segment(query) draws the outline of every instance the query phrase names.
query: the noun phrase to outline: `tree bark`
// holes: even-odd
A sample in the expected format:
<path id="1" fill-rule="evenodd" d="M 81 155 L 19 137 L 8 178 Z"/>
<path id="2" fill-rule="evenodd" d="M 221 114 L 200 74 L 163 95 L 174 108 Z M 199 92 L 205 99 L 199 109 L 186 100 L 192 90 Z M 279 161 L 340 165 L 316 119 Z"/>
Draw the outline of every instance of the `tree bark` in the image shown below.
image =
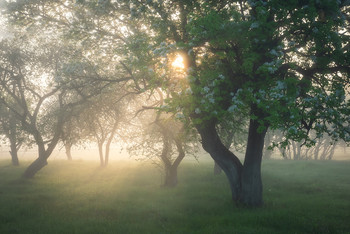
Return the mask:
<path id="1" fill-rule="evenodd" d="M 223 170 L 229 181 L 233 200 L 238 204 L 242 204 L 251 207 L 258 207 L 263 204 L 261 170 L 261 166 L 266 128 L 259 132 L 260 125 L 257 120 L 252 120 L 250 121 L 247 148 L 243 165 L 237 157 L 223 145 L 215 129 L 215 123 L 207 123 L 200 126 L 196 126 L 199 133 L 201 135 L 203 148 L 208 152 L 215 161 Z"/>
<path id="2" fill-rule="evenodd" d="M 106 144 L 105 149 L 105 160 L 104 165 L 107 166 L 109 161 L 110 147 L 111 144 L 114 138 L 114 136 L 118 126 L 118 123 L 116 122 L 113 127 L 109 137 Z"/>
<path id="3" fill-rule="evenodd" d="M 214 160 L 222 169 L 227 177 L 229 181 L 230 186 L 232 195 L 232 199 L 237 203 L 239 203 L 241 199 L 241 176 L 243 167 L 240 161 L 237 156 L 236 156 L 224 146 L 219 137 L 215 128 L 215 122 L 208 122 L 199 126 L 196 126 L 199 133 L 201 135 L 203 148 L 209 153 Z"/>
<path id="4" fill-rule="evenodd" d="M 12 145 L 11 144 L 11 149 L 10 153 L 13 167 L 14 166 L 19 166 L 19 162 L 18 155 L 17 151 L 13 149 Z"/>
<path id="5" fill-rule="evenodd" d="M 9 125 L 8 133 L 8 137 L 10 142 L 10 152 L 12 163 L 12 165 L 17 166 L 19 166 L 18 151 L 20 147 L 21 143 L 17 142 L 18 140 L 17 135 L 18 133 L 16 128 L 17 128 L 16 120 L 12 114 L 10 114 Z"/>
<path id="6" fill-rule="evenodd" d="M 178 182 L 177 171 L 177 166 L 173 165 L 171 165 L 171 166 L 167 168 L 166 166 L 165 171 L 165 178 L 164 182 L 163 187 L 174 187 L 176 186 Z"/>
<path id="7" fill-rule="evenodd" d="M 60 139 L 61 133 L 62 122 L 60 120 L 59 122 L 56 129 L 57 129 L 50 143 L 51 144 L 48 144 L 46 150 L 45 148 L 45 144 L 42 138 L 40 133 L 36 128 L 35 126 L 32 126 L 34 130 L 35 135 L 34 133 L 33 135 L 36 141 L 38 148 L 39 157 L 31 164 L 29 166 L 26 170 L 22 176 L 24 178 L 31 178 L 41 169 L 48 164 L 47 160 L 52 153 L 58 143 L 59 139 Z"/>
<path id="8" fill-rule="evenodd" d="M 171 162 L 169 160 L 168 163 L 164 163 L 165 167 L 165 178 L 163 186 L 166 187 L 175 187 L 178 183 L 178 178 L 177 173 L 178 167 L 185 156 L 185 152 L 183 148 L 182 142 L 180 138 L 175 137 L 173 139 L 175 142 L 178 153 L 178 155 L 177 157 L 171 165 Z"/>
<path id="9" fill-rule="evenodd" d="M 264 140 L 266 132 L 265 128 L 261 133 L 259 130 L 260 125 L 257 120 L 250 120 L 250 124 L 249 129 L 247 146 L 243 168 L 242 175 L 242 189 L 241 202 L 245 205 L 255 207 L 261 206 L 263 203 L 262 187 L 261 170 L 261 164 L 263 152 L 264 144 Z"/>
<path id="10" fill-rule="evenodd" d="M 41 169 L 45 166 L 47 165 L 47 158 L 43 156 L 39 156 L 26 170 L 23 175 L 23 178 L 30 178 L 34 177 L 35 174 Z"/>

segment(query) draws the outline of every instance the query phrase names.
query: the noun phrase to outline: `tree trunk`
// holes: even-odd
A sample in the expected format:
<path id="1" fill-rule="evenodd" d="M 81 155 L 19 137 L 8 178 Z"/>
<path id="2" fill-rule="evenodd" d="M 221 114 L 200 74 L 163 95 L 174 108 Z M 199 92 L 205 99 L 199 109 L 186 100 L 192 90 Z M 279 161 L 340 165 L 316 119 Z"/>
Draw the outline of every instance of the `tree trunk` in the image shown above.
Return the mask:
<path id="1" fill-rule="evenodd" d="M 8 136 L 10 143 L 10 152 L 12 163 L 14 166 L 18 166 L 19 165 L 18 152 L 19 149 L 21 144 L 17 142 L 18 138 L 17 137 L 17 126 L 15 118 L 10 113 L 9 127 Z"/>
<path id="2" fill-rule="evenodd" d="M 109 144 L 107 143 L 105 147 L 105 156 L 104 165 L 107 166 L 109 162 L 110 147 L 110 142 Z"/>
<path id="3" fill-rule="evenodd" d="M 272 139 L 271 138 L 271 133 L 267 134 L 266 135 L 264 143 L 264 147 L 263 158 L 266 159 L 270 159 L 272 158 L 273 150 L 269 149 L 269 147 L 271 143 Z"/>
<path id="4" fill-rule="evenodd" d="M 13 167 L 14 166 L 19 166 L 19 162 L 18 155 L 17 151 L 13 149 L 12 145 L 11 144 L 11 149 L 10 153 Z"/>
<path id="5" fill-rule="evenodd" d="M 98 143 L 99 154 L 100 162 L 100 166 L 103 167 L 105 166 L 104 158 L 103 153 L 103 143 Z"/>
<path id="6" fill-rule="evenodd" d="M 67 159 L 71 161 L 72 159 L 71 151 L 72 145 L 68 143 L 67 143 L 63 145 L 65 146 L 65 151 L 66 153 Z"/>
<path id="7" fill-rule="evenodd" d="M 182 140 L 180 138 L 174 137 L 173 139 L 175 142 L 178 153 L 178 155 L 177 157 L 171 165 L 171 162 L 166 160 L 168 162 L 163 162 L 165 166 L 165 178 L 163 186 L 166 187 L 174 187 L 178 184 L 178 180 L 177 173 L 178 167 L 181 162 L 185 156 L 185 152 L 183 148 Z M 165 143 L 164 146 L 167 149 L 162 153 L 167 153 L 168 149 L 169 146 L 166 146 L 167 143 L 163 142 Z"/>
<path id="8" fill-rule="evenodd" d="M 209 153 L 214 160 L 222 169 L 227 177 L 229 181 L 230 186 L 232 195 L 232 199 L 237 203 L 239 203 L 241 198 L 241 175 L 243 167 L 239 159 L 231 152 L 224 146 L 219 137 L 215 128 L 215 123 L 211 122 L 209 123 L 205 123 L 200 126 L 196 126 L 199 133 L 201 135 L 203 148 Z"/>
<path id="9" fill-rule="evenodd" d="M 107 166 L 109 161 L 110 147 L 111 144 L 114 138 L 114 136 L 118 126 L 118 123 L 114 123 L 114 125 L 109 137 L 106 144 L 105 149 L 105 166 Z"/>
<path id="10" fill-rule="evenodd" d="M 42 156 L 39 156 L 26 170 L 23 175 L 23 178 L 31 178 L 41 169 L 45 166 L 47 165 L 47 158 Z"/>
<path id="11" fill-rule="evenodd" d="M 177 171 L 177 166 L 173 165 L 165 169 L 165 180 L 163 186 L 166 187 L 174 187 L 176 186 L 178 182 Z"/>
<path id="12" fill-rule="evenodd" d="M 231 143 L 232 145 L 233 138 L 233 134 L 232 132 L 231 136 L 226 138 L 226 142 L 224 142 L 224 146 L 228 149 L 230 149 Z M 214 161 L 214 175 L 218 175 L 222 173 L 222 169 L 219 165 L 219 164 Z"/>
<path id="13" fill-rule="evenodd" d="M 56 133 L 55 136 L 51 142 L 45 150 L 45 145 L 41 137 L 41 136 L 36 135 L 36 141 L 38 148 L 39 157 L 31 164 L 29 166 L 24 173 L 22 177 L 25 178 L 31 178 L 41 169 L 48 164 L 47 161 L 48 158 L 51 154 L 58 142 L 60 134 Z"/>
<path id="14" fill-rule="evenodd" d="M 314 155 L 314 159 L 317 160 L 319 159 L 320 148 L 321 144 L 319 143 L 315 146 Z"/>
<path id="15" fill-rule="evenodd" d="M 261 165 L 264 143 L 264 139 L 266 132 L 266 128 L 261 132 L 258 130 L 260 126 L 257 120 L 252 120 L 250 121 L 247 147 L 244 164 L 243 166 L 239 159 L 223 145 L 216 131 L 214 123 L 207 123 L 201 126 L 196 126 L 198 131 L 201 135 L 203 148 L 208 152 L 215 161 L 223 170 L 229 181 L 233 200 L 238 204 L 242 204 L 251 207 L 257 207 L 263 205 L 261 170 Z"/>
<path id="16" fill-rule="evenodd" d="M 262 186 L 261 171 L 261 164 L 263 152 L 264 144 L 264 138 L 266 133 L 266 129 L 261 132 L 258 130 L 260 125 L 257 120 L 250 120 L 248 139 L 242 175 L 242 191 L 241 202 L 245 205 L 253 207 L 257 207 L 263 204 Z"/>
<path id="17" fill-rule="evenodd" d="M 334 142 L 334 145 L 332 145 L 327 159 L 330 160 L 332 160 L 333 157 L 335 152 L 336 145 Z"/>
<path id="18" fill-rule="evenodd" d="M 12 163 L 12 165 L 17 166 L 19 166 L 18 152 L 18 148 L 16 144 L 16 137 L 15 139 L 11 139 L 10 137 L 10 152 Z"/>

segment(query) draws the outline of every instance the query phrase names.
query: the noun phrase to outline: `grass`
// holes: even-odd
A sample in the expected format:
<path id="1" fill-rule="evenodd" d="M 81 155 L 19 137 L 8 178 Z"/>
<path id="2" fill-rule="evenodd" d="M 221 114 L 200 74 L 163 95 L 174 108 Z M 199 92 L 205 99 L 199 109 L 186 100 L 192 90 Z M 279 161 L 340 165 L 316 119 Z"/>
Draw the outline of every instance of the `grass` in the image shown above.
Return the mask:
<path id="1" fill-rule="evenodd" d="M 350 233 L 350 161 L 288 161 L 278 160 L 264 161 L 263 166 L 264 196 L 265 204 L 262 208 L 254 209 L 237 208 L 231 201 L 229 187 L 224 175 L 214 176 L 212 172 L 212 163 L 206 162 L 202 163 L 186 162 L 179 167 L 179 186 L 172 189 L 161 188 L 160 174 L 152 165 L 136 162 L 115 162 L 104 169 L 98 168 L 98 163 L 79 161 L 68 162 L 64 161 L 52 161 L 31 180 L 19 179 L 28 163 L 24 161 L 20 167 L 12 167 L 9 160 L 0 161 L 0 233 L 51 233 L 205 233 L 329 233 Z"/>

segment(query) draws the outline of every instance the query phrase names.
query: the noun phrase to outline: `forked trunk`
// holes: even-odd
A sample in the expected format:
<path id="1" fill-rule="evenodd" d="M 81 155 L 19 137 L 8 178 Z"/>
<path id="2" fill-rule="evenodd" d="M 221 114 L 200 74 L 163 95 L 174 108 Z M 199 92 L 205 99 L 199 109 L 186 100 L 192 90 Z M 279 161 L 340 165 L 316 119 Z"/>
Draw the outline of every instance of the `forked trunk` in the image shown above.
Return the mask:
<path id="1" fill-rule="evenodd" d="M 266 130 L 258 131 L 259 127 L 258 121 L 252 120 L 250 122 L 247 147 L 244 164 L 243 166 L 239 159 L 222 144 L 215 128 L 215 124 L 208 124 L 201 126 L 196 126 L 202 138 L 202 146 L 222 169 L 227 177 L 231 188 L 232 198 L 236 203 L 251 207 L 257 207 L 263 205 L 262 193 L 261 164 Z"/>
<path id="2" fill-rule="evenodd" d="M 171 165 L 171 162 L 170 161 L 166 163 L 167 162 L 163 162 L 165 166 L 165 180 L 163 186 L 166 187 L 175 187 L 178 183 L 178 178 L 177 173 L 178 167 L 181 162 L 185 156 L 185 152 L 183 148 L 182 142 L 180 138 L 174 138 L 174 139 L 178 153 L 178 155 L 177 157 Z"/>
<path id="3" fill-rule="evenodd" d="M 219 137 L 216 131 L 215 127 L 215 123 L 207 123 L 201 126 L 197 126 L 198 132 L 200 133 L 202 140 L 202 144 L 203 148 L 207 151 L 224 172 L 227 177 L 229 181 L 230 186 L 233 200 L 238 203 L 240 201 L 241 191 L 241 181 L 242 165 L 239 159 L 230 151 L 224 146 Z"/>
<path id="4" fill-rule="evenodd" d="M 45 144 L 41 134 L 38 130 L 35 124 L 29 125 L 27 126 L 30 130 L 33 135 L 34 138 L 38 147 L 38 150 L 39 156 L 26 170 L 22 176 L 24 178 L 31 178 L 41 169 L 45 166 L 47 165 L 47 160 L 59 142 L 62 131 L 62 127 L 63 123 L 61 114 L 59 117 L 55 132 L 53 137 L 50 142 L 45 148 Z"/>
<path id="5" fill-rule="evenodd" d="M 41 156 L 41 157 L 39 156 L 26 170 L 23 175 L 23 178 L 30 178 L 34 177 L 35 174 L 41 169 L 45 166 L 47 165 L 47 158 Z"/>

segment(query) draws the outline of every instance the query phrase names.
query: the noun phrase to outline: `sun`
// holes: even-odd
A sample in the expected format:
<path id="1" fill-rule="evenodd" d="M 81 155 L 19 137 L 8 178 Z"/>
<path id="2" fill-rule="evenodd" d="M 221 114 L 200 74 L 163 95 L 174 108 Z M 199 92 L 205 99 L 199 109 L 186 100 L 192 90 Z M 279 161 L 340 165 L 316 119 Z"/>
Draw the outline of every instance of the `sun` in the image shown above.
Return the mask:
<path id="1" fill-rule="evenodd" d="M 176 56 L 173 62 L 172 63 L 172 67 L 176 69 L 184 69 L 183 57 L 180 55 L 176 55 Z"/>

